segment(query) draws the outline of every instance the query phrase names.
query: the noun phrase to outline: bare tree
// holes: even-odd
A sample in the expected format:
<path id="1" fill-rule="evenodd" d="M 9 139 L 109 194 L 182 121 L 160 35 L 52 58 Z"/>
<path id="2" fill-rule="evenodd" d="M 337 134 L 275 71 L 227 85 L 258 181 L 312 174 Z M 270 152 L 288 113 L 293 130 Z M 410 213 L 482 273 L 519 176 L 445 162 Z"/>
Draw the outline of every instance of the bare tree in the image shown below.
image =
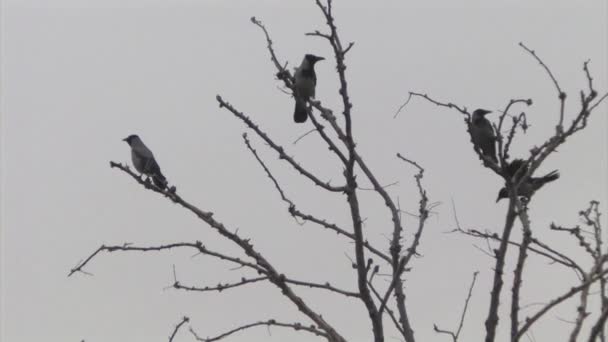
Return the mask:
<path id="1" fill-rule="evenodd" d="M 191 327 L 192 336 L 198 341 L 217 341 L 252 328 L 263 326 L 289 329 L 335 342 L 349 340 L 313 304 L 300 296 L 298 288 L 305 287 L 327 292 L 346 300 L 357 299 L 368 313 L 371 333 L 375 342 L 386 341 L 387 325 L 398 332 L 403 341 L 412 342 L 416 340 L 407 302 L 403 275 L 413 266 L 433 204 L 429 198 L 422 181 L 425 169 L 417 163 L 397 153 L 395 157 L 418 170 L 414 178 L 418 193 L 417 225 L 407 228 L 414 236 L 407 242 L 403 236 L 405 229 L 398 201 L 390 195 L 358 149 L 353 131 L 352 103 L 347 80 L 346 58 L 354 43 L 344 43 L 339 35 L 331 0 L 315 0 L 316 5 L 326 22 L 325 29 L 312 31 L 306 35 L 324 40 L 332 47 L 342 106 L 338 109 L 331 109 L 316 99 L 309 99 L 308 115 L 316 133 L 339 162 L 344 178 L 336 185 L 322 179 L 293 156 L 250 116 L 218 94 L 216 99 L 220 107 L 243 123 L 287 164 L 312 184 L 329 193 L 342 194 L 350 215 L 350 226 L 342 227 L 326 218 L 302 210 L 286 193 L 276 177 L 257 152 L 250 137 L 243 133 L 243 143 L 266 174 L 291 215 L 297 222 L 304 221 L 335 232 L 337 236 L 353 243 L 354 260 L 352 264 L 357 280 L 352 289 L 336 287 L 330 283 L 298 279 L 288 275 L 294 271 L 280 269 L 247 238 L 208 211 L 195 206 L 181 196 L 175 187 L 162 189 L 143 179 L 123 163 L 110 162 L 110 166 L 123 172 L 144 188 L 165 197 L 190 212 L 238 248 L 241 253 L 230 254 L 219 251 L 198 241 L 174 243 L 156 246 L 137 246 L 129 244 L 102 245 L 70 271 L 69 275 L 85 271 L 85 267 L 102 252 L 146 252 L 176 249 L 188 249 L 232 264 L 257 276 L 243 276 L 240 281 L 201 287 L 182 284 L 176 277 L 172 287 L 179 290 L 198 292 L 217 292 L 267 281 L 289 302 L 293 303 L 302 316 L 304 322 L 286 322 L 279 319 L 257 319 L 212 337 L 203 338 Z M 495 262 L 491 292 L 485 324 L 487 342 L 495 341 L 508 248 L 516 248 L 517 254 L 510 303 L 510 334 L 512 342 L 520 340 L 541 317 L 568 299 L 578 295 L 579 303 L 570 341 L 574 341 L 581 336 L 584 321 L 589 317 L 591 288 L 597 285 L 602 299 L 593 323 L 589 328 L 589 341 L 605 341 L 605 325 L 608 314 L 608 300 L 606 292 L 608 252 L 603 242 L 598 202 L 593 201 L 587 209 L 580 213 L 585 227 L 567 228 L 553 224 L 551 229 L 570 234 L 592 258 L 592 265 L 584 265 L 540 240 L 534 233 L 528 213 L 534 191 L 524 190 L 534 180 L 533 175 L 549 155 L 574 135 L 585 128 L 592 113 L 608 96 L 598 96 L 586 61 L 583 68 L 588 81 L 588 90 L 580 90 L 580 109 L 572 116 L 565 112 L 566 95 L 550 70 L 534 51 L 520 44 L 544 69 L 555 86 L 560 104 L 555 132 L 516 165 L 508 152 L 519 134 L 528 128 L 526 113 L 512 114 L 517 106 L 532 105 L 532 99 L 513 99 L 508 102 L 494 127 L 498 154 L 496 161 L 486 155 L 478 148 L 474 148 L 484 167 L 504 179 L 509 203 L 501 235 L 478 230 L 461 228 L 457 220 L 457 232 L 498 245 L 492 252 Z M 564 294 L 547 302 L 537 313 L 523 320 L 520 316 L 520 294 L 523 283 L 523 272 L 529 254 L 544 258 L 576 273 L 580 281 Z M 371 183 L 373 192 L 382 200 L 391 219 L 390 238 L 386 246 L 373 245 L 366 238 L 361 209 L 359 178 Z M 260 20 L 251 17 L 252 22 L 264 35 L 277 78 L 288 94 L 294 93 L 294 77 L 287 67 L 287 63 L 279 58 L 267 29 Z M 421 98 L 437 106 L 451 108 L 462 114 L 468 131 L 472 128 L 471 114 L 467 108 L 450 102 L 441 102 L 424 93 L 411 92 L 400 112 L 412 98 Z M 454 342 L 460 337 L 478 273 L 474 273 L 457 329 L 453 331 L 434 327 L 437 333 L 449 335 Z M 511 237 L 517 222 L 521 223 L 522 241 L 513 241 Z M 386 283 L 377 281 L 381 270 L 388 270 L 390 282 Z M 169 342 L 189 319 L 185 316 L 170 335 Z"/>

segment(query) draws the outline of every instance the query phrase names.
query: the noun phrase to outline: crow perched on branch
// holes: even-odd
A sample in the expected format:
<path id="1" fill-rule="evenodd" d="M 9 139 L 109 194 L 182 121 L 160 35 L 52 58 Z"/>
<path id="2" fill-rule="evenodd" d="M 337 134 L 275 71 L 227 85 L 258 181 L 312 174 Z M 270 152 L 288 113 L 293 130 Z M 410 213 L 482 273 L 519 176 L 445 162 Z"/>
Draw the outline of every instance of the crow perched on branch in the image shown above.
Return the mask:
<path id="1" fill-rule="evenodd" d="M 474 146 L 480 150 L 481 150 L 482 154 L 491 159 L 494 163 L 498 162 L 496 155 L 496 142 L 497 138 L 491 123 L 485 117 L 485 115 L 492 112 L 484 109 L 478 109 L 473 112 L 471 120 L 470 132 Z"/>
<path id="2" fill-rule="evenodd" d="M 307 102 L 310 97 L 315 98 L 316 76 L 314 68 L 315 63 L 325 59 L 322 57 L 315 56 L 311 54 L 306 54 L 300 66 L 296 69 L 294 77 L 295 77 L 295 84 L 294 94 L 295 102 L 294 121 L 297 123 L 302 123 L 306 121 L 308 116 L 307 113 Z"/>
<path id="3" fill-rule="evenodd" d="M 167 181 L 165 177 L 161 172 L 160 168 L 152 153 L 137 135 L 131 135 L 122 140 L 129 144 L 131 148 L 131 154 L 133 165 L 137 171 L 147 176 L 152 178 L 153 183 L 159 188 L 164 189 L 167 187 Z"/>
<path id="4" fill-rule="evenodd" d="M 546 184 L 559 178 L 559 173 L 557 169 L 541 177 L 530 177 L 520 185 L 517 191 L 518 196 L 524 197 L 529 200 L 536 191 Z M 519 173 L 517 179 L 512 180 L 514 183 L 518 183 L 522 176 L 528 172 L 528 166 L 524 160 L 520 159 L 515 159 L 507 166 L 506 171 L 508 177 L 511 178 L 515 175 L 520 168 L 524 167 Z M 506 187 L 503 187 L 499 192 L 496 202 L 497 202 L 504 198 L 509 198 L 509 193 Z"/>

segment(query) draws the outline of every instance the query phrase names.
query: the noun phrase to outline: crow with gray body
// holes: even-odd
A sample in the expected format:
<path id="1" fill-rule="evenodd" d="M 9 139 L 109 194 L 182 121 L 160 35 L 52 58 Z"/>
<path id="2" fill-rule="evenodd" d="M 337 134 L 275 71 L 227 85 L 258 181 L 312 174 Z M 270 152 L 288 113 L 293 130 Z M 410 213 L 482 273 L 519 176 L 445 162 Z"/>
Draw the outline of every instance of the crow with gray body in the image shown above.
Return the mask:
<path id="1" fill-rule="evenodd" d="M 559 174 L 558 170 L 555 170 L 542 177 L 530 177 L 520 185 L 517 191 L 518 196 L 524 197 L 529 200 L 535 192 L 548 183 L 558 179 L 559 178 Z M 522 176 L 526 174 L 528 170 L 528 166 L 524 160 L 520 159 L 515 159 L 507 166 L 506 173 L 511 178 L 516 174 L 519 169 L 523 167 L 517 178 L 513 180 L 516 184 L 520 180 Z M 504 186 L 499 192 L 496 202 L 497 202 L 504 198 L 509 198 L 509 194 L 507 189 Z"/>
<path id="2" fill-rule="evenodd" d="M 310 54 L 306 54 L 300 66 L 296 69 L 294 77 L 295 78 L 294 89 L 295 106 L 294 117 L 294 121 L 297 123 L 302 123 L 306 121 L 308 116 L 307 113 L 307 102 L 311 97 L 315 98 L 315 89 L 317 80 L 314 68 L 315 63 L 325 58 L 316 56 Z"/>
<path id="3" fill-rule="evenodd" d="M 491 123 L 485 117 L 486 114 L 491 113 L 491 111 L 482 109 L 478 109 L 473 112 L 471 120 L 470 131 L 472 141 L 475 147 L 481 150 L 482 154 L 491 159 L 495 163 L 497 163 L 496 150 L 496 142 L 497 138 Z"/>
<path id="4" fill-rule="evenodd" d="M 136 135 L 131 135 L 122 140 L 129 144 L 131 148 L 131 155 L 133 164 L 136 170 L 142 174 L 144 174 L 152 179 L 153 183 L 159 188 L 164 189 L 167 187 L 167 181 L 165 177 L 161 172 L 160 168 L 153 155 L 150 149 L 147 148 L 140 138 Z"/>

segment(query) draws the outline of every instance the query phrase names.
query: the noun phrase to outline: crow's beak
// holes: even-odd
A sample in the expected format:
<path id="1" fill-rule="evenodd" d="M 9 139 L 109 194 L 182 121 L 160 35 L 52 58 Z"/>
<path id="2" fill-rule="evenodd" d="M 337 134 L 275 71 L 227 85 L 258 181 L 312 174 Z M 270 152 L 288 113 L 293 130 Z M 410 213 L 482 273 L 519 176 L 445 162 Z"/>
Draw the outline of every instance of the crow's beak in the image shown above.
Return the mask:
<path id="1" fill-rule="evenodd" d="M 499 195 L 496 200 L 496 204 L 497 203 L 502 199 L 500 196 L 501 195 Z"/>
<path id="2" fill-rule="evenodd" d="M 320 56 L 316 57 L 316 61 L 318 62 L 319 61 L 325 60 L 325 58 L 323 57 L 318 57 Z"/>
<path id="3" fill-rule="evenodd" d="M 128 138 L 124 138 L 124 139 L 121 140 L 124 141 L 128 143 Z"/>

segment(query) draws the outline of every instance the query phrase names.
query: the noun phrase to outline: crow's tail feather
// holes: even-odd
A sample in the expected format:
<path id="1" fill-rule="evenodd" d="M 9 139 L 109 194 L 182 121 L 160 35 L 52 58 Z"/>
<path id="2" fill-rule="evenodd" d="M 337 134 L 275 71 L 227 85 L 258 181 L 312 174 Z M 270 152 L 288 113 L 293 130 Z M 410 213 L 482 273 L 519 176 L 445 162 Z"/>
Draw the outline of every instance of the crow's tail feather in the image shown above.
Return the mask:
<path id="1" fill-rule="evenodd" d="M 158 187 L 162 189 L 164 189 L 166 188 L 168 183 L 164 175 L 161 175 L 163 174 L 159 172 L 151 176 L 152 177 L 153 183 Z"/>
<path id="2" fill-rule="evenodd" d="M 558 170 L 555 170 L 542 177 L 543 181 L 543 183 L 547 183 L 558 179 L 560 175 Z"/>
<path id="3" fill-rule="evenodd" d="M 306 105 L 306 101 L 297 97 L 295 98 L 295 102 L 294 121 L 297 123 L 302 123 L 306 121 L 308 116 L 307 111 Z"/>

